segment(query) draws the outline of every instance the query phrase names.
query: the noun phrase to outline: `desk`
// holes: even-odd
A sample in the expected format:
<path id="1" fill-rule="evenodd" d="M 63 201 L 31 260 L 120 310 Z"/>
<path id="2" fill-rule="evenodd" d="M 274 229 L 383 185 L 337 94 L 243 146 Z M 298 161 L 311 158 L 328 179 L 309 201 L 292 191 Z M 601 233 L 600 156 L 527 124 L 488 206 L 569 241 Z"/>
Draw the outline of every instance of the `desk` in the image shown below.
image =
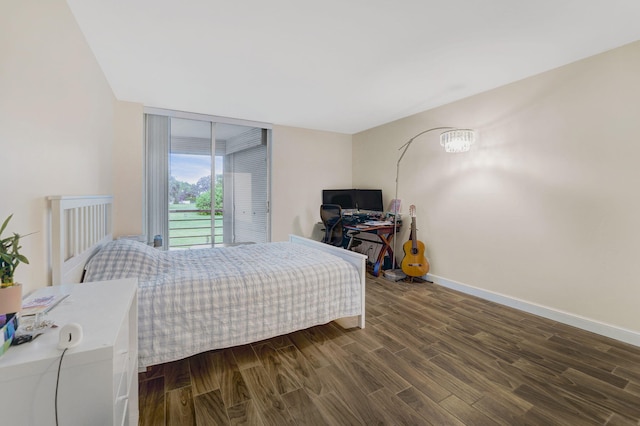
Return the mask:
<path id="1" fill-rule="evenodd" d="M 377 235 L 382 244 L 382 247 L 373 266 L 373 275 L 377 277 L 379 275 L 385 254 L 388 254 L 393 263 L 394 257 L 393 249 L 391 245 L 394 233 L 394 224 L 388 225 L 368 226 L 360 224 L 362 225 L 347 225 L 343 228 L 352 232 L 363 232 Z M 400 221 L 397 225 L 397 231 L 399 231 L 401 227 Z M 355 238 L 353 234 L 351 238 Z"/>

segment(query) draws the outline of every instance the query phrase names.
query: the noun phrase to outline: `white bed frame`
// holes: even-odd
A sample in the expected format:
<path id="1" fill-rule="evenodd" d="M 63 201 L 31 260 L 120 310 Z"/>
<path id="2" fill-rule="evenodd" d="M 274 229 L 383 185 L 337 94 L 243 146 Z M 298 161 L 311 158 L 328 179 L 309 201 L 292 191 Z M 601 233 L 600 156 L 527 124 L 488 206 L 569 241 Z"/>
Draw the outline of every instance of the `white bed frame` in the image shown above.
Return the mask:
<path id="1" fill-rule="evenodd" d="M 299 244 L 315 248 L 319 250 L 333 254 L 351 263 L 358 269 L 361 289 L 361 304 L 362 310 L 360 315 L 354 317 L 335 319 L 334 321 L 344 328 L 352 328 L 354 327 L 365 328 L 365 294 L 366 264 L 367 256 L 359 253 L 322 243 L 317 241 L 294 235 L 289 235 L 289 241 L 295 244 Z"/>
<path id="2" fill-rule="evenodd" d="M 100 248 L 104 244 L 113 239 L 112 222 L 112 206 L 113 198 L 109 196 L 50 196 L 50 231 L 51 281 L 53 285 L 59 285 L 65 283 L 79 283 L 82 279 L 85 264 Z M 366 262 L 367 256 L 354 252 L 290 234 L 289 239 L 290 243 L 305 245 L 337 256 L 355 265 L 359 273 L 362 298 L 361 303 L 362 309 L 360 314 L 354 317 L 335 319 L 338 324 L 345 328 L 359 327 L 364 329 L 365 323 L 365 290 Z"/>
<path id="3" fill-rule="evenodd" d="M 81 282 L 85 264 L 99 249 L 104 244 L 112 240 L 112 204 L 113 198 L 109 196 L 52 196 L 48 197 L 50 204 L 50 243 L 51 279 L 52 285 L 59 285 L 65 283 L 77 283 Z"/>

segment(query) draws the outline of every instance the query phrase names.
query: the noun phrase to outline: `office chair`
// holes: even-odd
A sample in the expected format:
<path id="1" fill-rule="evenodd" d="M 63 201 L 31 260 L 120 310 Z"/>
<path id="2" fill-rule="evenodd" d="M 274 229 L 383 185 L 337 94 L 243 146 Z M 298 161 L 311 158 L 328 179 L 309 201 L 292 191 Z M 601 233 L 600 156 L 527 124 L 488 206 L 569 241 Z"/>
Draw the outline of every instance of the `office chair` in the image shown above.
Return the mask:
<path id="1" fill-rule="evenodd" d="M 321 242 L 336 246 L 343 246 L 343 234 L 342 211 L 340 206 L 336 204 L 322 204 L 320 207 L 320 216 L 325 228 L 325 234 Z"/>

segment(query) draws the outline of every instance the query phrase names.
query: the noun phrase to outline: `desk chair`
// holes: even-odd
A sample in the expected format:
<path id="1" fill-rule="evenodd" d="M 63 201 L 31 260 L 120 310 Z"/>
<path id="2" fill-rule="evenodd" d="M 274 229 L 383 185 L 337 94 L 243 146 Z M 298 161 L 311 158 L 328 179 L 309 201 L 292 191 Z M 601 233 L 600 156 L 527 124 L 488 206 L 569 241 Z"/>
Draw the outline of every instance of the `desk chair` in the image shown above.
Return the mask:
<path id="1" fill-rule="evenodd" d="M 320 216 L 325 228 L 325 234 L 321 242 L 336 246 L 343 246 L 343 234 L 342 211 L 340 206 L 335 204 L 322 204 L 320 207 Z"/>

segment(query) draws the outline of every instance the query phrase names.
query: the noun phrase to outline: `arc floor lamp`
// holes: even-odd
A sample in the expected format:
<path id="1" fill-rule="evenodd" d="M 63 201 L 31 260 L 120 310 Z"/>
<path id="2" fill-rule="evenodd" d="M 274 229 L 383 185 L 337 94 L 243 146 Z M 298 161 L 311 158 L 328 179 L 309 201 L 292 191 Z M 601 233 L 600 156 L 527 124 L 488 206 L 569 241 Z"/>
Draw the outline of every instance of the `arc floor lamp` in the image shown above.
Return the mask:
<path id="1" fill-rule="evenodd" d="M 435 127 L 421 132 L 412 137 L 403 145 L 399 149 L 401 152 L 397 162 L 396 175 L 395 194 L 393 207 L 394 219 L 393 248 L 393 254 L 392 265 L 395 272 L 396 266 L 396 244 L 397 220 L 399 207 L 398 198 L 400 164 L 407 151 L 415 139 L 427 133 L 435 131 L 443 131 L 440 135 L 440 143 L 447 153 L 456 153 L 467 152 L 475 141 L 475 132 L 471 129 L 466 129 L 451 127 Z"/>

